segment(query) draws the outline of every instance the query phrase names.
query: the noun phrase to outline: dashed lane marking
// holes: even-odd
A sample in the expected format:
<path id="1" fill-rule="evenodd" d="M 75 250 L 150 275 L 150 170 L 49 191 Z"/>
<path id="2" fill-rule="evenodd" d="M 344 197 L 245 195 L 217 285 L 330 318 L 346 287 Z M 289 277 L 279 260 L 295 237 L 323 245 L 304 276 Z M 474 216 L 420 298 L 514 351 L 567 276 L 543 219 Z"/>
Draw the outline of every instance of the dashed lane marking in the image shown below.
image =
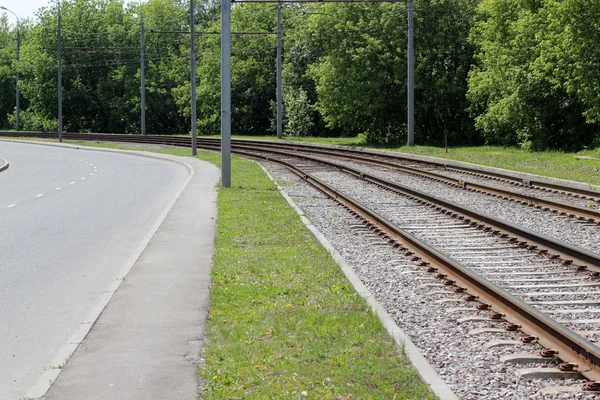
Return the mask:
<path id="1" fill-rule="evenodd" d="M 12 205 L 8 205 L 7 208 L 11 208 L 17 206 L 17 204 L 10 204 Z"/>
<path id="2" fill-rule="evenodd" d="M 36 199 L 37 198 L 44 196 L 44 194 L 40 194 L 36 195 Z"/>
<path id="3" fill-rule="evenodd" d="M 63 188 L 61 187 L 56 187 L 55 190 L 60 190 Z"/>

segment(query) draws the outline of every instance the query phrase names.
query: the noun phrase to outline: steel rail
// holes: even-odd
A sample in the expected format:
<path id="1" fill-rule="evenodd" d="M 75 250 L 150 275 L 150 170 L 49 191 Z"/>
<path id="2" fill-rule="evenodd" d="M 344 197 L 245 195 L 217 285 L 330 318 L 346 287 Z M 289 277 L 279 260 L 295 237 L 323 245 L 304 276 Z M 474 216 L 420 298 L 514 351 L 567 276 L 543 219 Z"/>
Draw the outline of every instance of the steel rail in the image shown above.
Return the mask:
<path id="1" fill-rule="evenodd" d="M 514 201 L 540 209 L 553 210 L 561 215 L 565 215 L 582 220 L 595 223 L 600 223 L 600 211 L 536 197 L 513 192 L 503 189 L 458 179 L 435 173 L 401 165 L 393 162 L 375 159 L 353 154 L 349 155 L 342 155 L 338 154 L 337 156 L 380 166 L 384 166 L 396 169 L 410 174 L 444 183 L 455 187 L 477 192 Z M 318 149 L 302 149 L 301 151 L 331 156 L 336 155 L 333 151 Z M 263 148 L 262 143 L 255 147 Z M 236 146 L 247 147 L 244 145 L 234 144 Z"/>
<path id="2" fill-rule="evenodd" d="M 600 192 L 586 189 L 571 187 L 553 183 L 512 176 L 498 172 L 486 171 L 472 167 L 451 165 L 442 161 L 437 162 L 432 160 L 419 160 L 399 154 L 382 154 L 370 149 L 357 149 L 341 147 L 331 147 L 331 149 L 341 153 L 356 154 L 369 154 L 381 157 L 397 158 L 401 160 L 430 165 L 443 168 L 450 171 L 454 170 L 460 172 L 476 175 L 488 178 L 492 177 L 498 180 L 503 180 L 528 187 L 540 188 L 561 192 L 565 194 L 573 193 L 580 197 L 587 198 L 591 198 L 600 201 Z M 248 139 L 236 139 L 235 142 L 256 143 L 264 146 L 269 145 L 276 147 L 289 147 L 299 149 L 303 148 L 308 149 L 323 149 L 323 146 L 312 144 L 286 143 L 271 143 L 263 141 Z"/>
<path id="3" fill-rule="evenodd" d="M 542 346 L 556 350 L 563 361 L 577 364 L 577 371 L 592 381 L 600 380 L 600 349 L 594 344 L 493 283 L 449 257 L 404 231 L 387 219 L 348 196 L 294 165 L 285 161 L 236 150 L 237 154 L 253 158 L 264 159 L 284 166 L 327 195 L 341 204 L 356 216 L 364 219 L 369 227 L 381 236 L 389 238 L 389 242 L 404 252 L 405 256 L 412 256 L 411 261 L 420 261 L 421 267 L 434 265 L 444 270 L 453 285 L 463 288 L 478 296 L 478 301 L 507 316 L 510 321 L 521 326 L 521 330 L 536 337 Z"/>
<path id="4" fill-rule="evenodd" d="M 415 189 L 375 176 L 341 164 L 305 155 L 292 154 L 269 149 L 269 153 L 284 157 L 292 156 L 324 164 L 374 184 L 420 200 L 426 203 L 431 207 L 439 208 L 440 212 L 459 214 L 458 218 L 487 230 L 495 230 L 497 235 L 503 235 L 513 242 L 517 242 L 522 246 L 543 253 L 553 254 L 562 258 L 565 264 L 576 263 L 600 272 L 600 255 L 591 252 L 533 231 L 473 210 Z M 236 152 L 241 152 L 235 146 Z M 243 154 L 255 154 L 247 152 Z"/>

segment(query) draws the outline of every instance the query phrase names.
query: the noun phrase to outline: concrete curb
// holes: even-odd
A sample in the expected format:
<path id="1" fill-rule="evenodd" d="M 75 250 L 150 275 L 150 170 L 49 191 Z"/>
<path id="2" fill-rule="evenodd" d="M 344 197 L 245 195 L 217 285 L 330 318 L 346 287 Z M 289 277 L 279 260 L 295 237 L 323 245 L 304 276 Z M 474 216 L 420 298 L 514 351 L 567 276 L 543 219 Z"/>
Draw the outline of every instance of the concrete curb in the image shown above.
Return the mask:
<path id="1" fill-rule="evenodd" d="M 343 273 L 353 286 L 359 295 L 366 301 L 373 311 L 379 318 L 389 335 L 394 339 L 398 346 L 404 349 L 410 361 L 421 377 L 426 383 L 430 385 L 430 390 L 441 400 L 459 400 L 452 390 L 428 362 L 417 347 L 412 342 L 407 334 L 399 327 L 396 324 L 383 308 L 345 260 L 335 249 L 325 236 L 313 225 L 304 213 L 277 183 L 267 170 L 263 166 L 259 164 L 268 177 L 274 182 L 281 194 L 290 205 L 297 213 L 305 226 L 309 229 L 325 249 L 329 251 L 333 258 L 340 267 Z"/>
<path id="2" fill-rule="evenodd" d="M 62 367 L 75 351 L 88 334 L 130 271 L 162 224 L 164 220 L 195 174 L 193 167 L 189 164 L 172 156 L 153 153 L 124 150 L 89 147 L 84 147 L 68 144 L 4 139 L 0 139 L 0 141 L 55 147 L 69 148 L 73 149 L 117 153 L 149 158 L 177 163 L 184 166 L 188 171 L 188 177 L 161 213 L 146 235 L 114 279 L 99 297 L 95 305 L 66 343 L 54 356 L 48 368 L 44 370 L 36 382 L 27 393 L 27 398 L 42 398 L 62 371 Z"/>
<path id="3" fill-rule="evenodd" d="M 9 165 L 8 161 L 3 159 L 0 159 L 0 172 L 5 171 L 7 168 L 8 170 Z"/>
<path id="4" fill-rule="evenodd" d="M 532 174 L 477 164 L 429 156 L 425 156 L 385 150 L 338 145 L 327 145 L 304 142 L 288 141 L 284 142 L 292 145 L 296 144 L 318 148 L 328 148 L 349 149 L 365 153 L 365 154 L 382 155 L 408 158 L 419 161 L 433 162 L 449 166 L 466 167 L 476 169 L 485 172 L 506 174 L 516 178 L 541 181 L 549 183 L 553 183 L 579 189 L 594 190 L 600 191 L 600 186 L 574 181 Z M 265 140 L 263 142 L 280 143 L 282 141 Z M 241 141 L 246 139 L 237 139 Z"/>

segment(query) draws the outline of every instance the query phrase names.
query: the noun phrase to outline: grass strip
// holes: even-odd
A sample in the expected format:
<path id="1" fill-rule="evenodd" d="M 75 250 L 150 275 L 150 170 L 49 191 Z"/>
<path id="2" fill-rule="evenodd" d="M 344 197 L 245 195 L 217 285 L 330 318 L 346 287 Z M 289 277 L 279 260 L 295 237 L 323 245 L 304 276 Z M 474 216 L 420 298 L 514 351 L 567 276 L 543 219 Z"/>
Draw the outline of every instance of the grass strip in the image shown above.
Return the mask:
<path id="1" fill-rule="evenodd" d="M 323 249 L 279 193 L 275 186 L 255 163 L 234 156 L 232 164 L 236 177 L 233 188 L 220 190 L 218 202 L 219 213 L 211 295 L 211 308 L 207 325 L 207 345 L 204 352 L 205 366 L 198 371 L 206 383 L 202 396 L 207 399 L 250 399 L 295 398 L 333 399 L 432 398 L 426 387 L 387 334 L 379 321 L 345 278 L 327 251 Z"/>
<path id="2" fill-rule="evenodd" d="M 431 399 L 435 398 L 409 363 L 405 355 L 387 334 L 379 320 L 348 282 L 331 256 L 317 241 L 257 164 L 246 159 L 232 157 L 232 166 L 235 176 L 232 188 L 220 190 L 218 198 L 218 224 L 212 270 L 211 305 L 206 326 L 206 344 L 202 353 L 204 361 L 198 372 L 204 383 L 200 396 L 206 400 L 215 399 Z M 145 150 L 168 154 L 189 156 L 189 149 L 151 149 L 115 143 L 99 143 L 80 141 L 65 141 L 85 146 L 133 150 Z M 220 165 L 220 154 L 199 150 L 198 158 Z"/>

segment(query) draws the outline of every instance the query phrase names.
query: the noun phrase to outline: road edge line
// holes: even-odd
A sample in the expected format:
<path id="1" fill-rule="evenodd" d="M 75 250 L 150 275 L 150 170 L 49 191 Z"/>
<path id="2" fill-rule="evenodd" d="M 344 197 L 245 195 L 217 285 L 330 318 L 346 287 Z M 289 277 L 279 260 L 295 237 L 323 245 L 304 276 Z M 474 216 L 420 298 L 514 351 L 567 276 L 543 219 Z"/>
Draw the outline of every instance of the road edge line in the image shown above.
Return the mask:
<path id="1" fill-rule="evenodd" d="M 283 197 L 299 216 L 302 222 L 312 233 L 320 243 L 331 255 L 355 290 L 367 303 L 380 320 L 388 334 L 396 343 L 400 348 L 404 348 L 407 355 L 412 365 L 419 374 L 422 379 L 428 384 L 431 391 L 441 400 L 458 400 L 458 397 L 436 371 L 410 339 L 408 335 L 398 326 L 359 278 L 343 257 L 333 246 L 328 240 L 310 221 L 303 212 L 263 166 L 257 162 L 257 163 L 276 186 Z"/>
<path id="2" fill-rule="evenodd" d="M 169 161 L 183 165 L 188 171 L 188 177 L 163 210 L 126 263 L 124 267 L 118 272 L 115 278 L 101 294 L 94 306 L 67 341 L 52 359 L 49 366 L 42 373 L 27 393 L 26 398 L 42 398 L 48 391 L 61 372 L 68 360 L 74 353 L 89 333 L 100 316 L 124 280 L 144 251 L 195 174 L 194 168 L 185 161 L 172 158 L 167 155 L 161 155 L 164 157 L 158 157 L 153 153 L 114 149 L 102 149 L 100 151 L 126 154 L 141 157 L 153 158 L 164 161 Z M 68 144 L 44 143 L 32 141 L 21 141 L 0 139 L 4 141 L 76 149 L 97 151 L 96 148 L 86 148 Z"/>

